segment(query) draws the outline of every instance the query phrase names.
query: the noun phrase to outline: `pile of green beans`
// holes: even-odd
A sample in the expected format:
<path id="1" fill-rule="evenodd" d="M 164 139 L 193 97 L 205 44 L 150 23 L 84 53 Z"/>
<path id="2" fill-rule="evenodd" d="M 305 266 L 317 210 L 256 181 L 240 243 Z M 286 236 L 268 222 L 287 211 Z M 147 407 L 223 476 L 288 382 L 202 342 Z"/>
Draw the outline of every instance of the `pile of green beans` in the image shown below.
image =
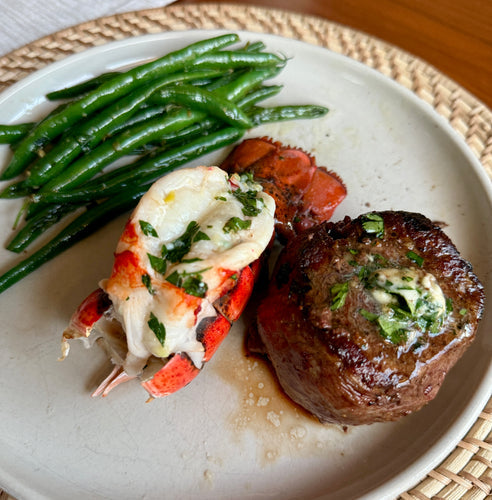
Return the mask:
<path id="1" fill-rule="evenodd" d="M 40 266 L 117 216 L 133 208 L 152 183 L 167 172 L 209 153 L 239 141 L 247 130 L 262 124 L 279 121 L 322 117 L 328 110 L 324 107 L 309 105 L 262 107 L 259 103 L 281 92 L 282 85 L 266 85 L 266 81 L 280 74 L 288 61 L 267 51 L 261 41 L 230 50 L 230 46 L 241 42 L 236 34 L 227 34 L 197 42 L 126 71 L 105 73 L 79 84 L 46 94 L 47 99 L 61 102 L 53 111 L 39 121 L 12 125 L 0 125 L 0 144 L 10 144 L 12 157 L 0 175 L 1 181 L 12 180 L 0 194 L 5 199 L 25 197 L 25 202 L 18 218 L 25 219 L 6 247 L 14 253 L 24 251 L 51 227 L 71 216 L 71 220 L 38 250 L 0 276 L 0 293 Z M 132 155 L 138 155 L 136 160 L 121 164 L 116 162 Z"/>

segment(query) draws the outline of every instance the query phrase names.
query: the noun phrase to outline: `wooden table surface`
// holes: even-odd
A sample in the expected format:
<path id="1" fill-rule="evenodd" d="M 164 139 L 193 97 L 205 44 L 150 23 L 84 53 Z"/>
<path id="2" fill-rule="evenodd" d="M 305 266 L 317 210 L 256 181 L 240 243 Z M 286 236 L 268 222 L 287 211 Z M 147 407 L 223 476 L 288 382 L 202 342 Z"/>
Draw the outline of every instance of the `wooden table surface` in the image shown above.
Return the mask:
<path id="1" fill-rule="evenodd" d="M 240 2 L 231 0 L 212 0 L 215 3 L 237 3 L 284 9 L 305 14 L 316 15 L 361 31 L 390 43 L 424 60 L 455 81 L 474 95 L 492 109 L 492 0 L 244 0 Z M 211 0 L 178 0 L 176 4 L 189 4 L 210 2 Z"/>

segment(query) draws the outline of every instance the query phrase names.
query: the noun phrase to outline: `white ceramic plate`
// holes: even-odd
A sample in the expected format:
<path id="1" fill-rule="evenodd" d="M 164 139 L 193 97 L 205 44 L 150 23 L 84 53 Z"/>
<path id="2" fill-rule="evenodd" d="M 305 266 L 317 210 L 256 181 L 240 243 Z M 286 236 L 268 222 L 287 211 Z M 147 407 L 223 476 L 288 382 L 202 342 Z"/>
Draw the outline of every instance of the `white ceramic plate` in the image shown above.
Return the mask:
<path id="1" fill-rule="evenodd" d="M 473 423 L 489 396 L 492 383 L 490 362 L 492 318 L 489 309 L 481 325 L 477 340 L 449 375 L 438 397 L 423 410 L 396 423 L 357 427 L 346 431 L 334 426 L 323 427 L 284 399 L 264 365 L 245 357 L 242 348 L 244 325 L 236 325 L 215 357 L 194 382 L 175 395 L 146 404 L 147 395 L 136 382 L 117 389 L 105 399 L 90 399 L 90 393 L 110 367 L 97 347 L 90 351 L 75 346 L 67 360 L 58 363 L 60 335 L 76 305 L 110 272 L 114 247 L 124 222 L 123 216 L 34 273 L 0 296 L 0 316 L 3 325 L 0 340 L 0 485 L 19 498 L 210 499 L 252 498 L 307 499 L 391 498 L 410 487 L 451 451 Z M 293 58 L 278 78 L 286 87 L 275 102 L 324 104 L 332 111 L 323 119 L 269 126 L 253 131 L 312 151 L 319 163 L 337 171 L 348 185 L 348 197 L 336 211 L 334 219 L 357 215 L 372 209 L 399 209 L 418 211 L 447 224 L 446 230 L 465 257 L 471 261 L 490 294 L 492 281 L 491 185 L 480 165 L 447 123 L 409 92 L 367 67 L 318 47 L 272 36 L 240 33 L 242 40 L 264 40 L 269 48 Z M 109 44 L 70 57 L 30 76 L 0 96 L 0 120 L 5 123 L 37 118 L 48 108 L 43 96 L 47 91 L 83 80 L 103 71 L 148 59 L 218 32 L 194 31 L 151 35 Z M 11 201 L 0 202 L 1 242 L 6 241 L 19 204 Z M 19 258 L 1 249 L 1 269 L 6 269 Z M 202 161 L 213 164 L 225 156 L 225 150 Z M 7 148 L 1 150 L 1 165 L 7 161 Z"/>

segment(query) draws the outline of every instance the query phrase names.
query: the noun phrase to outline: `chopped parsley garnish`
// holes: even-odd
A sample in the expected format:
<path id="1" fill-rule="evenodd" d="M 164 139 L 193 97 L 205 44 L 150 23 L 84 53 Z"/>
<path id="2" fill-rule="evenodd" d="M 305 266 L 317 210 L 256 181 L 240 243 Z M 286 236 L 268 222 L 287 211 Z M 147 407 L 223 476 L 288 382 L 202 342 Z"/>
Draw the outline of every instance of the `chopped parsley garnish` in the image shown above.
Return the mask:
<path id="1" fill-rule="evenodd" d="M 407 323 L 404 321 L 399 321 L 388 317 L 384 315 L 380 315 L 377 320 L 380 327 L 380 332 L 382 336 L 390 341 L 395 344 L 406 341 L 408 337 L 407 330 Z"/>
<path id="2" fill-rule="evenodd" d="M 222 196 L 217 196 L 216 195 L 215 200 L 223 201 L 227 201 L 226 197 Z"/>
<path id="3" fill-rule="evenodd" d="M 387 258 L 378 253 L 373 253 L 375 254 L 372 254 L 374 261 L 378 267 L 385 266 L 387 266 L 389 263 Z"/>
<path id="4" fill-rule="evenodd" d="M 453 303 L 451 298 L 446 298 L 446 313 L 448 314 L 452 312 L 453 310 Z"/>
<path id="5" fill-rule="evenodd" d="M 422 287 L 422 281 L 426 275 L 416 271 L 394 268 L 375 270 L 365 278 L 364 286 L 380 305 L 380 314 L 370 313 L 361 309 L 360 314 L 368 320 L 377 324 L 380 328 L 380 334 L 388 340 L 394 343 L 399 343 L 408 339 L 408 333 L 414 329 L 431 334 L 438 334 L 441 330 L 446 316 L 449 312 L 449 301 L 437 298 L 435 293 L 431 293 Z"/>
<path id="6" fill-rule="evenodd" d="M 210 238 L 207 234 L 201 231 L 199 224 L 195 221 L 191 221 L 182 235 L 167 246 L 163 245 L 161 252 L 161 256 L 172 263 L 181 262 L 183 258 L 190 250 L 193 243 L 203 240 L 209 240 Z"/>
<path id="7" fill-rule="evenodd" d="M 466 315 L 467 311 L 467 309 L 463 308 L 461 310 L 460 308 L 459 314 L 463 316 Z"/>
<path id="8" fill-rule="evenodd" d="M 368 320 L 372 322 L 376 321 L 378 317 L 378 315 L 370 312 L 365 309 L 360 309 L 359 311 L 362 316 Z"/>
<path id="9" fill-rule="evenodd" d="M 369 268 L 365 266 L 361 266 L 359 270 L 358 271 L 357 275 L 359 279 L 364 285 L 366 287 L 368 287 L 367 280 L 368 277 L 370 273 L 370 269 Z"/>
<path id="10" fill-rule="evenodd" d="M 156 316 L 151 312 L 150 317 L 147 324 L 161 344 L 164 347 L 166 335 L 166 330 L 164 324 L 160 322 Z"/>
<path id="11" fill-rule="evenodd" d="M 147 236 L 158 237 L 158 234 L 154 227 L 148 222 L 141 220 L 139 220 L 140 227 L 143 233 Z"/>
<path id="12" fill-rule="evenodd" d="M 223 230 L 225 233 L 236 232 L 247 229 L 251 226 L 251 220 L 245 220 L 241 219 L 238 217 L 232 217 L 223 225 Z"/>
<path id="13" fill-rule="evenodd" d="M 152 285 L 150 276 L 147 274 L 145 274 L 141 276 L 142 283 L 144 284 L 151 295 L 155 295 L 155 291 Z"/>
<path id="14" fill-rule="evenodd" d="M 422 266 L 424 262 L 424 258 L 420 256 L 414 252 L 412 251 L 408 251 L 410 252 L 407 252 L 406 256 L 420 267 L 422 267 Z"/>
<path id="15" fill-rule="evenodd" d="M 359 313 L 370 322 L 375 323 L 380 327 L 380 334 L 386 339 L 394 343 L 398 343 L 407 340 L 407 322 L 403 320 L 399 320 L 393 317 L 382 314 L 381 315 L 367 311 L 366 309 L 360 309 Z"/>
<path id="16" fill-rule="evenodd" d="M 377 238 L 382 238 L 384 234 L 384 222 L 383 218 L 379 215 L 374 213 L 367 213 L 364 217 L 362 224 L 363 229 L 370 234 L 374 234 Z"/>
<path id="17" fill-rule="evenodd" d="M 203 280 L 201 273 L 209 269 L 209 268 L 198 271 L 189 273 L 185 271 L 175 271 L 166 278 L 167 281 L 176 286 L 183 289 L 188 294 L 201 298 L 205 297 L 208 287 L 206 283 Z"/>
<path id="18" fill-rule="evenodd" d="M 338 283 L 331 287 L 330 292 L 332 298 L 332 302 L 331 309 L 333 311 L 343 307 L 349 290 L 349 286 L 348 281 L 344 283 Z"/>
<path id="19" fill-rule="evenodd" d="M 261 198 L 257 198 L 258 191 L 254 190 L 242 191 L 239 187 L 232 192 L 235 197 L 242 205 L 242 213 L 246 216 L 257 216 L 262 210 L 262 205 L 264 204 L 264 200 Z M 258 206 L 258 202 L 260 202 L 260 206 Z"/>
<path id="20" fill-rule="evenodd" d="M 240 175 L 240 180 L 243 182 L 250 183 L 254 183 L 254 177 L 253 172 L 249 171 L 247 172 L 245 172 Z"/>
<path id="21" fill-rule="evenodd" d="M 157 272 L 161 274 L 165 273 L 167 268 L 167 264 L 165 259 L 147 253 L 151 267 Z"/>

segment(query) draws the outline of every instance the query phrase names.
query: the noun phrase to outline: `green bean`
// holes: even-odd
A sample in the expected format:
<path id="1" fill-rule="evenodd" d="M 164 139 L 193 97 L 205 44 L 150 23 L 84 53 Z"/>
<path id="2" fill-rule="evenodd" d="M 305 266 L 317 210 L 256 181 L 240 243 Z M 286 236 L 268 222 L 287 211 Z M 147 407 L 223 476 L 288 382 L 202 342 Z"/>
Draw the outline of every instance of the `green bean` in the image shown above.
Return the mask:
<path id="1" fill-rule="evenodd" d="M 32 192 L 32 188 L 24 181 L 26 180 L 22 180 L 10 184 L 4 188 L 4 189 L 0 194 L 0 198 L 5 199 L 11 199 L 18 198 L 30 195 Z"/>
<path id="2" fill-rule="evenodd" d="M 221 120 L 230 125 L 245 128 L 249 128 L 253 125 L 251 121 L 242 111 L 242 110 L 231 101 L 204 89 L 200 89 L 187 85 L 179 85 L 179 86 L 163 89 L 159 91 L 159 98 L 165 101 L 170 101 L 191 109 L 196 109 Z"/>
<path id="3" fill-rule="evenodd" d="M 249 88 L 253 88 L 259 83 L 273 74 L 271 70 L 261 70 L 257 71 L 253 70 L 246 74 L 242 74 L 238 79 L 219 91 L 227 97 L 233 97 L 239 100 L 239 105 L 242 107 L 249 105 L 272 96 L 279 92 L 282 87 L 278 86 L 263 87 L 248 93 Z M 170 134 L 163 134 L 160 140 L 164 141 L 167 147 L 175 145 L 179 141 L 188 137 L 188 140 L 193 139 L 197 134 L 202 133 L 206 130 L 212 131 L 213 127 L 220 125 L 212 120 L 203 119 L 198 123 L 178 132 Z M 31 218 L 42 208 L 45 203 L 50 201 L 50 197 L 58 198 L 65 201 L 69 198 L 64 195 L 62 191 L 49 191 L 49 184 L 36 194 L 32 196 L 34 203 L 29 207 L 27 218 Z M 43 198 L 43 194 L 46 190 L 46 199 Z"/>
<path id="4" fill-rule="evenodd" d="M 217 76 L 217 69 L 197 72 L 182 72 L 162 77 L 146 85 L 139 87 L 123 98 L 117 101 L 65 135 L 48 153 L 38 160 L 30 170 L 29 175 L 25 180 L 26 186 L 37 187 L 41 186 L 61 173 L 67 165 L 82 153 L 94 149 L 106 137 L 128 120 L 150 96 L 163 87 L 173 83 L 192 80 L 204 75 L 211 76 Z"/>
<path id="5" fill-rule="evenodd" d="M 238 105 L 242 108 L 247 108 L 256 104 L 259 102 L 272 97 L 278 94 L 282 89 L 284 85 L 272 85 L 268 86 L 263 86 L 249 93 L 242 97 L 238 101 Z"/>
<path id="6" fill-rule="evenodd" d="M 206 135 L 216 130 L 225 124 L 213 118 L 207 118 L 174 133 L 164 134 L 157 141 L 151 142 L 134 150 L 129 154 L 142 156 L 145 155 L 155 155 L 162 151 L 177 147 L 190 141 L 201 135 Z M 32 200 L 43 201 L 44 192 L 39 194 L 37 193 L 32 196 Z M 90 184 L 101 176 L 97 176 L 83 185 L 85 186 Z M 46 193 L 48 194 L 65 193 L 64 191 L 51 192 Z M 118 171 L 119 167 L 111 171 L 113 172 Z"/>
<path id="7" fill-rule="evenodd" d="M 20 181 L 13 183 L 4 188 L 4 190 L 0 192 L 0 198 L 8 199 L 17 198 L 28 195 L 33 191 L 25 179 Z M 32 123 L 31 129 L 35 127 L 38 124 L 48 119 L 55 114 L 63 110 L 67 105 L 67 103 L 62 103 L 55 108 L 45 117 L 40 122 L 36 123 Z M 15 151 L 16 148 L 20 141 L 18 141 L 11 144 L 11 149 Z M 29 124 L 27 123 L 21 124 L 27 128 Z M 26 134 L 29 132 L 28 130 Z"/>
<path id="8" fill-rule="evenodd" d="M 85 237 L 91 234 L 117 216 L 132 208 L 149 187 L 144 187 L 130 188 L 126 191 L 102 203 L 89 208 L 58 233 L 54 238 L 34 253 L 16 265 L 0 276 L 0 294 L 48 261 L 52 259 Z"/>
<path id="9" fill-rule="evenodd" d="M 45 120 L 54 114 L 59 112 L 66 107 L 66 103 L 62 103 L 54 109 L 39 122 L 29 122 L 19 123 L 15 125 L 0 125 L 0 144 L 10 144 L 15 151 L 15 144 L 27 136 L 28 133 L 42 121 Z"/>
<path id="10" fill-rule="evenodd" d="M 61 220 L 65 216 L 74 210 L 78 208 L 76 205 L 64 204 L 60 204 L 56 205 L 50 205 L 46 207 L 32 218 L 22 227 L 7 245 L 6 248 L 11 251 L 18 253 L 24 250 L 38 237 L 50 227 Z"/>
<path id="11" fill-rule="evenodd" d="M 206 119 L 190 126 L 179 133 L 161 137 L 165 141 L 165 146 L 162 150 L 147 157 L 142 158 L 139 162 L 124 166 L 95 178 L 78 189 L 51 191 L 45 190 L 37 193 L 32 196 L 33 201 L 42 205 L 48 203 L 79 203 L 111 195 L 122 187 L 118 183 L 123 183 L 132 176 L 136 178 L 143 174 L 137 167 L 146 161 L 150 161 L 149 165 L 159 166 L 160 162 L 166 163 L 168 155 L 172 158 L 175 151 L 169 151 L 169 147 L 178 142 L 178 146 L 182 145 L 179 142 L 187 138 L 188 142 L 194 140 L 206 131 L 210 133 L 215 132 L 213 128 L 220 125 L 216 120 Z M 238 107 L 245 108 L 275 95 L 282 89 L 281 85 L 262 87 L 247 94 L 238 100 Z M 189 144 L 190 150 L 201 143 L 199 138 L 198 141 Z M 118 186 L 115 191 L 105 190 L 112 184 Z M 207 141 L 207 135 L 203 140 Z M 162 155 L 156 158 L 157 154 Z M 244 74 L 242 79 L 246 79 Z"/>
<path id="12" fill-rule="evenodd" d="M 206 135 L 200 136 L 194 140 L 169 150 L 164 150 L 155 155 L 151 154 L 130 165 L 114 170 L 95 178 L 90 182 L 75 191 L 65 192 L 40 193 L 34 197 L 46 202 L 81 204 L 111 196 L 131 185 L 147 184 L 152 182 L 174 168 L 235 141 L 241 137 L 244 131 L 233 127 L 228 127 Z"/>
<path id="13" fill-rule="evenodd" d="M 125 122 L 115 126 L 108 134 L 108 138 L 114 136 L 132 126 L 143 123 L 148 120 L 157 116 L 162 115 L 166 112 L 166 105 L 143 105 L 140 109 L 135 112 L 132 116 L 128 118 Z"/>
<path id="14" fill-rule="evenodd" d="M 62 110 L 69 104 L 65 102 L 60 104 L 53 109 L 45 116 L 37 122 L 29 122 L 21 124 L 27 128 L 30 124 L 31 125 L 24 135 L 10 145 L 11 150 L 15 152 L 18 147 L 22 142 L 22 141 L 30 132 L 32 130 L 40 124 L 54 115 L 62 111 Z"/>
<path id="15" fill-rule="evenodd" d="M 247 68 L 241 68 L 234 70 L 232 69 L 223 71 L 223 73 L 221 77 L 207 85 L 207 90 L 211 91 L 215 91 L 219 88 L 229 84 L 240 76 L 251 70 Z"/>
<path id="16" fill-rule="evenodd" d="M 139 150 L 134 150 L 131 154 L 148 153 L 156 148 L 167 148 L 180 145 L 186 140 L 194 140 L 198 135 L 214 132 L 224 124 L 213 118 L 207 118 L 196 123 L 180 131 L 170 134 L 163 134 L 159 141 L 154 143 L 150 143 Z M 245 109 L 259 102 L 274 96 L 278 94 L 284 86 L 281 85 L 272 85 L 268 86 L 264 86 L 247 94 L 247 95 L 237 101 L 237 107 Z M 42 192 L 38 198 L 40 201 L 44 198 Z M 52 192 L 48 194 L 57 194 Z"/>
<path id="17" fill-rule="evenodd" d="M 43 186 L 42 191 L 57 191 L 67 189 L 79 185 L 92 177 L 108 164 L 130 152 L 135 148 L 158 139 L 164 134 L 180 130 L 207 117 L 204 112 L 185 109 L 178 109 L 168 114 L 164 119 L 157 118 L 131 128 L 115 137 L 109 142 L 102 143 L 87 155 L 82 157 L 54 179 Z M 230 100 L 237 100 L 272 74 L 271 70 L 257 70 L 241 76 L 234 82 L 217 92 L 218 96 Z"/>
<path id="18" fill-rule="evenodd" d="M 160 116 L 145 123 L 136 126 L 103 143 L 86 155 L 81 157 L 66 170 L 43 186 L 41 191 L 58 190 L 65 189 L 79 185 L 92 177 L 107 165 L 131 152 L 136 148 L 154 140 L 158 140 L 163 134 L 179 130 L 202 118 L 204 114 L 200 112 L 193 112 L 183 109 L 177 109 L 167 115 L 163 120 Z"/>
<path id="19" fill-rule="evenodd" d="M 112 79 L 122 73 L 118 72 L 107 72 L 99 75 L 75 85 L 50 92 L 45 97 L 49 100 L 72 99 L 95 89 L 104 83 Z"/>
<path id="20" fill-rule="evenodd" d="M 239 69 L 229 68 L 223 68 L 223 75 L 214 82 L 207 85 L 207 89 L 211 91 L 215 90 L 228 84 L 242 74 L 252 69 L 247 67 L 240 67 Z M 265 47 L 264 42 L 256 42 L 252 43 L 248 43 L 240 50 L 251 53 L 256 52 L 262 51 Z M 277 64 L 272 64 L 273 66 Z M 220 66 L 223 67 L 223 64 Z"/>
<path id="21" fill-rule="evenodd" d="M 35 125 L 35 123 L 28 123 L 30 122 L 13 125 L 0 125 L 0 144 L 12 144 L 16 142 L 26 136 L 29 132 Z"/>
<path id="22" fill-rule="evenodd" d="M 94 179 L 86 185 L 75 191 L 39 194 L 38 200 L 45 202 L 58 203 L 68 202 L 73 203 L 82 203 L 112 195 L 134 183 L 148 183 L 158 178 L 166 172 L 168 163 L 186 153 L 188 148 L 192 150 L 207 139 L 207 135 L 175 150 L 165 151 L 158 155 L 143 158 L 135 163 L 125 166 Z M 305 106 L 279 106 L 271 108 L 255 108 L 249 113 L 256 126 L 266 123 L 297 119 L 310 119 L 323 117 L 328 111 L 325 107 L 309 105 Z M 226 133 L 230 129 L 226 129 L 215 133 L 218 135 Z M 208 138 L 213 137 L 212 133 Z"/>
<path id="23" fill-rule="evenodd" d="M 154 143 L 150 143 L 139 150 L 133 150 L 131 154 L 148 153 L 156 148 L 167 148 L 180 145 L 186 140 L 190 141 L 194 139 L 199 135 L 214 132 L 223 125 L 219 120 L 212 118 L 207 118 L 196 123 L 180 131 L 170 134 L 163 134 L 159 141 Z M 261 101 L 274 96 L 279 93 L 283 86 L 279 85 L 273 85 L 269 86 L 265 86 L 251 92 L 242 98 L 237 103 L 238 107 L 245 109 Z M 43 193 L 41 193 L 39 200 L 43 199 Z M 60 192 L 61 196 L 64 193 Z"/>
<path id="24" fill-rule="evenodd" d="M 193 68 L 196 69 L 202 67 L 231 69 L 245 67 L 271 67 L 275 66 L 284 67 L 287 61 L 272 53 L 258 52 L 247 52 L 239 50 L 235 51 L 227 51 L 223 50 L 204 54 L 195 59 L 193 63 Z"/>
<path id="25" fill-rule="evenodd" d="M 329 110 L 325 107 L 313 105 L 300 105 L 298 106 L 280 106 L 268 108 L 262 108 L 252 109 L 250 112 L 250 117 L 256 127 L 257 126 L 266 123 L 302 119 L 310 119 L 319 118 L 327 114 Z"/>
<path id="26" fill-rule="evenodd" d="M 144 107 L 133 115 L 124 123 L 114 128 L 110 133 L 110 136 L 118 133 L 129 127 L 153 117 L 157 115 L 162 115 L 165 109 L 165 105 L 153 104 Z M 210 83 L 206 83 L 206 89 L 209 91 L 216 90 L 227 85 L 238 79 L 239 76 L 244 75 L 252 70 L 242 68 L 238 70 L 221 70 L 221 77 L 216 79 Z M 260 100 L 268 98 L 277 93 L 281 90 L 282 86 L 272 86 L 268 87 L 262 87 L 258 94 L 253 95 L 252 99 Z M 259 40 L 258 42 L 248 43 L 244 46 L 243 50 L 251 52 L 259 51 L 265 48 L 265 44 Z M 168 141 L 172 138 L 169 136 L 163 136 L 163 140 Z M 161 98 L 155 97 L 154 102 L 161 103 Z M 248 103 L 245 101 L 239 105 L 243 107 Z M 278 72 L 272 70 L 272 78 Z M 175 134 L 174 137 L 179 139 L 179 134 Z M 193 80 L 193 85 L 197 84 L 197 80 Z M 206 72 L 206 67 L 202 71 Z M 224 76 L 224 71 L 228 72 Z"/>
<path id="27" fill-rule="evenodd" d="M 182 143 L 186 140 L 192 140 L 199 135 L 213 132 L 223 125 L 219 120 L 212 118 L 207 118 L 184 129 L 171 134 L 163 134 L 158 141 L 152 142 L 133 150 L 128 154 L 137 155 L 146 154 L 158 148 L 168 148 L 173 147 Z M 246 108 L 258 102 L 278 94 L 283 87 L 280 85 L 263 86 L 257 90 L 251 92 L 237 103 L 240 108 Z M 154 108 L 149 106 L 148 110 L 142 110 L 148 113 L 149 118 L 161 113 L 157 112 L 158 109 L 163 110 L 163 107 Z M 33 196 L 41 202 L 43 198 L 43 192 L 39 195 Z M 136 117 L 135 123 L 142 121 Z M 52 192 L 47 195 L 53 194 L 57 194 Z"/>
<path id="28" fill-rule="evenodd" d="M 260 68 L 254 67 L 244 72 L 240 72 L 235 80 L 221 87 L 216 89 L 217 94 L 229 100 L 235 101 L 241 99 L 253 90 L 259 87 L 265 80 L 273 78 L 278 75 L 282 68 L 279 66 L 272 66 L 274 67 Z"/>
<path id="29" fill-rule="evenodd" d="M 71 103 L 65 109 L 38 125 L 24 138 L 15 152 L 8 166 L 0 176 L 0 180 L 5 180 L 13 178 L 23 172 L 35 157 L 37 152 L 47 143 L 82 118 L 86 117 L 122 97 L 139 86 L 163 75 L 182 70 L 188 64 L 192 63 L 204 53 L 224 47 L 238 41 L 238 35 L 229 34 L 198 42 L 168 54 L 154 61 L 136 67 L 125 72 L 102 84 L 78 100 Z"/>
<path id="30" fill-rule="evenodd" d="M 67 103 L 62 103 L 55 108 L 39 122 L 26 122 L 15 125 L 0 125 L 0 144 L 10 144 L 13 151 L 16 149 L 19 142 L 27 136 L 32 129 L 45 120 L 64 109 L 67 105 Z"/>
<path id="31" fill-rule="evenodd" d="M 171 151 L 164 151 L 160 154 L 142 158 L 141 160 L 108 173 L 93 180 L 78 191 L 67 192 L 65 201 L 78 202 L 88 202 L 95 199 L 111 196 L 127 186 L 137 183 L 148 183 L 154 181 L 168 171 L 168 163 L 175 155 L 179 157 L 187 152 L 187 148 L 193 149 L 213 138 L 233 133 L 234 128 L 225 128 L 208 136 L 200 137 L 188 144 Z M 299 119 L 316 118 L 323 116 L 329 111 L 325 108 L 320 106 L 309 106 L 280 106 L 272 108 L 255 108 L 250 114 L 252 121 L 257 125 L 287 120 Z M 63 198 L 52 198 L 51 201 L 62 202 Z M 60 191 L 59 195 L 63 196 Z"/>
<path id="32" fill-rule="evenodd" d="M 257 41 L 255 42 L 247 42 L 244 47 L 244 51 L 245 50 L 249 52 L 258 52 L 264 50 L 266 47 L 263 41 Z"/>
<path id="33" fill-rule="evenodd" d="M 69 99 L 79 96 L 98 87 L 101 84 L 120 74 L 120 72 L 107 72 L 72 86 L 57 90 L 46 94 L 46 98 L 50 100 Z M 258 52 L 265 49 L 265 44 L 260 41 L 255 42 L 247 42 L 243 49 L 249 52 Z"/>

